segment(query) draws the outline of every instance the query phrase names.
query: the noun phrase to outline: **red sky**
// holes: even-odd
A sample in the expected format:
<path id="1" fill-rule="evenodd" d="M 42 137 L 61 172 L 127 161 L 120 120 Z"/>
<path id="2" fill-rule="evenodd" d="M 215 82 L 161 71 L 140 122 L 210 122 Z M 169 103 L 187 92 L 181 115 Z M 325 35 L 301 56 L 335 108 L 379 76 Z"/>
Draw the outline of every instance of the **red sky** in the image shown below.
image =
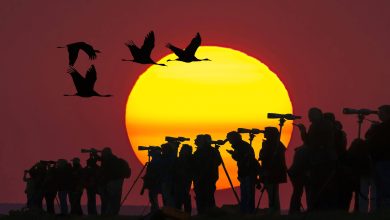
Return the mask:
<path id="1" fill-rule="evenodd" d="M 0 203 L 24 202 L 25 198 L 22 177 L 24 170 L 40 159 L 72 158 L 79 155 L 80 147 L 97 147 L 111 146 L 114 152 L 130 161 L 133 172 L 132 178 L 126 181 L 125 192 L 141 167 L 130 148 L 125 126 L 125 107 L 128 95 L 137 78 L 148 66 L 121 62 L 120 58 L 129 58 L 129 53 L 123 43 L 131 39 L 140 44 L 146 33 L 154 29 L 156 36 L 156 46 L 152 56 L 157 60 L 170 52 L 164 45 L 171 42 L 184 47 L 197 31 L 201 33 L 204 45 L 215 45 L 228 47 L 242 51 L 260 60 L 279 76 L 288 89 L 296 114 L 305 115 L 309 107 L 316 106 L 336 113 L 337 118 L 343 122 L 350 140 L 356 136 L 356 117 L 341 115 L 342 107 L 357 107 L 374 108 L 389 101 L 390 95 L 388 67 L 390 55 L 390 2 L 385 0 L 372 2 L 359 0 L 341 1 L 337 0 L 315 1 L 245 1 L 190 1 L 173 0 L 157 1 L 100 1 L 84 0 L 51 1 L 47 0 L 35 1 L 4 0 L 0 8 L 0 72 L 2 76 L 0 91 L 1 106 L 0 171 L 1 182 Z M 71 79 L 67 73 L 67 52 L 56 48 L 75 41 L 87 41 L 102 52 L 94 62 L 98 73 L 97 92 L 114 94 L 113 98 L 82 98 L 61 96 L 74 91 Z M 127 204 L 145 205 L 148 198 L 137 195 L 141 187 L 139 183 Z M 217 192 L 217 203 L 235 203 L 230 191 Z M 81 53 L 75 67 L 82 73 L 91 65 L 85 55 Z M 282 188 L 282 208 L 287 208 L 291 188 L 286 184 Z M 295 132 L 287 154 L 288 165 L 291 161 L 293 149 L 301 143 Z"/>

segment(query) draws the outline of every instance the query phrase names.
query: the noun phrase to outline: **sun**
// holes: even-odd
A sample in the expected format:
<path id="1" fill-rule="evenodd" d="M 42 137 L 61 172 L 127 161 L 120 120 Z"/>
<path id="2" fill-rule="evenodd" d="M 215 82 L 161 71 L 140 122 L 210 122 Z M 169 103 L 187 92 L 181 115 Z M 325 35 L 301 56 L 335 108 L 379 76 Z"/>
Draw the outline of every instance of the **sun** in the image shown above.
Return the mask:
<path id="1" fill-rule="evenodd" d="M 285 86 L 277 76 L 267 66 L 256 59 L 242 52 L 228 48 L 212 46 L 201 46 L 197 52 L 197 57 L 211 59 L 211 61 L 194 62 L 190 63 L 176 62 L 169 62 L 167 67 L 153 65 L 143 73 L 136 82 L 128 98 L 126 109 L 126 124 L 129 140 L 137 158 L 144 164 L 147 160 L 147 152 L 138 150 L 138 146 L 161 145 L 164 141 L 165 136 L 182 136 L 191 138 L 191 141 L 185 142 L 193 146 L 195 151 L 194 140 L 197 134 L 210 134 L 214 140 L 225 139 L 227 133 L 238 128 L 256 128 L 263 129 L 267 126 L 273 126 L 278 127 L 278 119 L 267 119 L 267 113 L 271 112 L 280 113 L 292 113 L 292 104 Z M 232 147 L 228 143 L 220 148 L 220 152 L 235 186 L 239 185 L 237 178 L 237 168 L 236 163 L 226 151 Z M 293 127 L 291 121 L 287 121 L 283 129 L 282 140 L 286 147 L 290 140 Z M 220 166 L 220 177 L 217 183 L 217 189 L 224 189 L 230 187 L 226 176 Z M 262 134 L 258 134 L 252 143 L 257 159 L 263 138 Z M 164 63 L 168 59 L 176 59 L 175 54 L 169 54 L 161 59 L 158 63 Z M 248 140 L 249 134 L 242 134 L 244 140 Z"/>

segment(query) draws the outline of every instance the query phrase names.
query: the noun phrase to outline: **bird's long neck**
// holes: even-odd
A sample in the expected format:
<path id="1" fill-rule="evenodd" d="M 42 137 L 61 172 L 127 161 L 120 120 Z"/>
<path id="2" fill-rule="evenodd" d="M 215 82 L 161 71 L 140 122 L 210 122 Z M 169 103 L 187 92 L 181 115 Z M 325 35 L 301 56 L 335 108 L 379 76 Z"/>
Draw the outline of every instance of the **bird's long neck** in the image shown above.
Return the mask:
<path id="1" fill-rule="evenodd" d="M 122 59 L 122 61 L 127 61 L 134 62 L 134 60 L 126 59 Z"/>
<path id="2" fill-rule="evenodd" d="M 64 96 L 77 96 L 77 94 L 72 94 L 74 95 L 68 94 L 64 94 Z"/>
<path id="3" fill-rule="evenodd" d="M 57 48 L 66 48 L 63 46 L 57 46 Z"/>
<path id="4" fill-rule="evenodd" d="M 168 59 L 167 62 L 174 61 L 180 61 L 177 59 Z"/>
<path id="5" fill-rule="evenodd" d="M 163 66 L 167 66 L 168 65 L 164 64 L 155 63 L 155 65 Z"/>

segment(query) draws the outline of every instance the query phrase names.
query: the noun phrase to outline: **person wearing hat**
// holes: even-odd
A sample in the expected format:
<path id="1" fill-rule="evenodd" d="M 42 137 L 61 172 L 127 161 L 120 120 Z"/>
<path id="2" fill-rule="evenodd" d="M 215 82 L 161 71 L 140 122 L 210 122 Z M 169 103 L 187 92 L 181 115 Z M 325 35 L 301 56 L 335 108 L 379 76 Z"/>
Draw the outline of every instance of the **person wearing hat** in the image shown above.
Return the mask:
<path id="1" fill-rule="evenodd" d="M 241 197 L 240 206 L 240 210 L 242 214 L 253 214 L 255 210 L 255 186 L 258 173 L 258 163 L 255 157 L 254 151 L 251 145 L 243 140 L 241 134 L 235 131 L 232 131 L 228 133 L 226 138 L 230 143 L 233 150 L 227 150 L 227 151 L 237 163 L 238 171 L 238 179 L 240 182 L 240 189 Z"/>
<path id="2" fill-rule="evenodd" d="M 84 184 L 83 169 L 80 163 L 80 159 L 76 157 L 71 160 L 72 161 L 71 176 L 71 185 L 69 197 L 71 208 L 71 214 L 74 215 L 83 215 L 83 212 L 81 206 L 81 199 L 83 192 Z"/>
<path id="3" fill-rule="evenodd" d="M 266 127 L 264 133 L 264 137 L 265 139 L 262 144 L 262 147 L 259 153 L 259 161 L 261 161 L 261 172 L 260 179 L 263 183 L 268 195 L 269 206 L 269 210 L 275 212 L 280 212 L 279 187 L 279 183 L 287 183 L 287 169 L 285 161 L 285 153 L 286 149 L 284 145 L 280 142 L 279 133 L 278 129 L 274 127 Z"/>

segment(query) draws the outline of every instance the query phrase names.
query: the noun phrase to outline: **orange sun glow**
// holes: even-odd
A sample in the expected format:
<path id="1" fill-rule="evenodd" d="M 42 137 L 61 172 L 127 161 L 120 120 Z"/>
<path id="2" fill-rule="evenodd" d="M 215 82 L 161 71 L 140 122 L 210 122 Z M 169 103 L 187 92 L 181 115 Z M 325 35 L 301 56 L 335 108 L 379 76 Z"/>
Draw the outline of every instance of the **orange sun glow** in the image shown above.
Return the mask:
<path id="1" fill-rule="evenodd" d="M 275 119 L 267 119 L 267 113 L 271 112 L 282 113 L 292 113 L 292 105 L 287 90 L 276 74 L 260 61 L 234 49 L 212 46 L 203 46 L 198 48 L 197 57 L 211 59 L 211 61 L 194 62 L 190 63 L 176 62 L 168 62 L 166 67 L 154 65 L 149 68 L 139 77 L 128 98 L 126 109 L 126 126 L 131 145 L 138 159 L 144 164 L 147 160 L 147 152 L 137 150 L 138 146 L 161 145 L 164 141 L 165 136 L 182 136 L 191 138 L 191 141 L 185 142 L 193 146 L 195 151 L 194 140 L 197 134 L 210 134 L 214 140 L 225 139 L 227 133 L 238 128 L 256 128 L 263 129 L 267 126 L 278 126 L 279 121 Z M 237 168 L 236 163 L 226 151 L 232 147 L 228 143 L 220 148 L 220 152 L 235 186 L 239 185 L 237 178 Z M 291 121 L 287 121 L 283 129 L 282 142 L 287 146 L 290 140 L 293 127 Z M 224 189 L 230 187 L 226 176 L 220 166 L 220 177 L 217 183 L 217 189 Z M 262 144 L 263 134 L 258 134 L 252 143 L 257 157 Z M 176 59 L 175 54 L 169 54 L 157 62 L 162 64 L 168 59 Z M 242 134 L 244 140 L 248 141 L 249 134 Z"/>

